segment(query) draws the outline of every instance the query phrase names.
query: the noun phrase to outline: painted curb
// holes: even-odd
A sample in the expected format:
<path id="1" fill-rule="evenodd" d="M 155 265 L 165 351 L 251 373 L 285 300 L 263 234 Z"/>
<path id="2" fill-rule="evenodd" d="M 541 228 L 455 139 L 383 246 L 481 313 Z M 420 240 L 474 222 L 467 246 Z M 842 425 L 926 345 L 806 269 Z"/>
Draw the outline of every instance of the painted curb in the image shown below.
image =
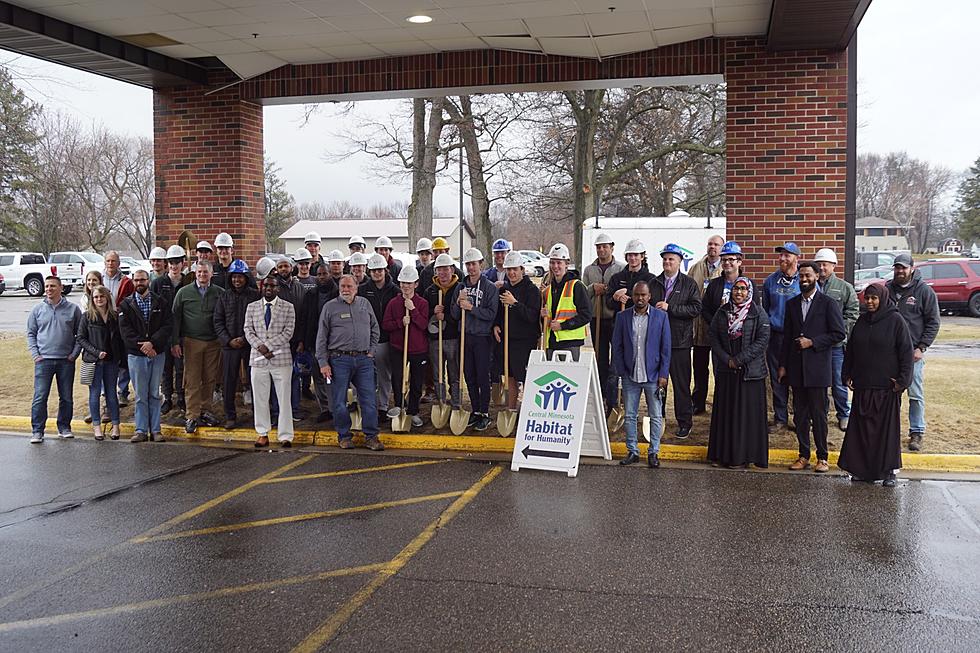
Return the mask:
<path id="1" fill-rule="evenodd" d="M 419 433 L 410 435 L 382 432 L 380 438 L 387 449 L 427 450 L 452 452 L 512 454 L 514 438 L 482 436 L 461 436 Z M 923 454 L 903 453 L 903 469 L 920 471 L 980 473 L 980 454 Z M 253 442 L 257 436 L 254 430 L 241 428 L 230 430 L 214 427 L 200 427 L 194 435 L 186 434 L 182 427 L 163 425 L 163 432 L 166 437 L 189 442 Z M 662 444 L 659 458 L 666 460 L 693 462 L 705 462 L 707 446 Z M 337 436 L 334 430 L 297 430 L 294 437 L 294 445 L 337 446 Z M 0 415 L 0 427 L 30 433 L 31 422 L 29 417 Z M 788 465 L 797 459 L 798 451 L 783 449 L 769 449 L 769 466 Z M 80 420 L 72 420 L 72 429 L 83 437 L 91 432 L 91 426 Z M 626 456 L 625 442 L 611 442 L 613 457 Z M 120 430 L 126 436 L 134 434 L 134 424 L 123 423 Z M 49 419 L 46 432 L 56 434 L 55 420 Z M 836 465 L 839 453 L 830 451 L 829 464 Z M 641 456 L 646 454 L 647 444 L 640 443 Z M 363 443 L 363 437 L 356 434 L 354 443 Z"/>

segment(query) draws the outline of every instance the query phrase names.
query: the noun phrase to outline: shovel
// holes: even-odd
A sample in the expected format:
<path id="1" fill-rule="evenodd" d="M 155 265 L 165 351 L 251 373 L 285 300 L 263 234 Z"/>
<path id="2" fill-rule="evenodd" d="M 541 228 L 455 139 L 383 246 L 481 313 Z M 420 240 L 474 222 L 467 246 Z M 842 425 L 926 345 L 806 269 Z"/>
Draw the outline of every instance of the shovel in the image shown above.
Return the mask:
<path id="1" fill-rule="evenodd" d="M 445 401 L 446 385 L 443 352 L 443 320 L 439 320 L 438 329 L 438 355 L 439 377 L 439 404 L 432 407 L 430 417 L 433 427 L 439 429 L 444 428 L 449 422 L 451 408 Z M 441 306 L 443 299 L 443 291 L 439 290 L 439 301 Z"/>
<path id="2" fill-rule="evenodd" d="M 452 432 L 456 435 L 460 435 L 465 431 L 468 426 L 470 415 L 470 411 L 466 411 L 461 406 L 452 410 L 450 418 L 450 427 Z M 460 334 L 459 376 L 459 382 L 461 390 L 464 382 L 465 322 L 466 309 L 461 309 Z"/>
<path id="3" fill-rule="evenodd" d="M 402 390 L 403 395 L 401 404 L 400 414 L 396 417 L 392 419 L 392 430 L 395 432 L 406 432 L 410 431 L 411 425 L 411 416 L 407 414 L 405 407 L 407 395 L 409 390 L 408 352 L 409 326 L 407 323 L 404 328 L 403 364 L 402 369 L 403 373 Z M 409 310 L 406 307 L 405 316 L 407 319 L 410 315 Z"/>
<path id="4" fill-rule="evenodd" d="M 661 413 L 662 419 L 666 414 L 666 388 L 658 388 L 656 392 L 657 399 L 661 406 Z M 651 441 L 650 434 L 650 424 L 651 422 L 649 416 L 643 418 L 642 434 L 647 443 Z"/>
<path id="5" fill-rule="evenodd" d="M 351 430 L 362 431 L 362 419 L 359 404 L 357 409 L 349 411 L 349 416 L 351 420 Z M 356 396 L 352 388 L 348 388 L 347 393 L 347 398 L 348 406 L 356 401 Z"/>
<path id="6" fill-rule="evenodd" d="M 505 384 L 505 396 L 507 403 L 507 407 L 497 413 L 497 426 L 498 434 L 502 437 L 509 437 L 512 433 L 515 427 L 518 415 L 517 412 L 509 408 L 510 385 L 509 380 L 509 314 L 510 306 L 506 304 L 504 315 L 504 337 L 503 382 Z"/>
<path id="7" fill-rule="evenodd" d="M 620 429 L 623 425 L 625 417 L 625 411 L 620 397 L 620 403 L 611 410 L 609 415 L 607 418 L 607 430 L 611 433 Z M 622 301 L 620 307 L 620 313 L 625 309 L 625 301 Z"/>

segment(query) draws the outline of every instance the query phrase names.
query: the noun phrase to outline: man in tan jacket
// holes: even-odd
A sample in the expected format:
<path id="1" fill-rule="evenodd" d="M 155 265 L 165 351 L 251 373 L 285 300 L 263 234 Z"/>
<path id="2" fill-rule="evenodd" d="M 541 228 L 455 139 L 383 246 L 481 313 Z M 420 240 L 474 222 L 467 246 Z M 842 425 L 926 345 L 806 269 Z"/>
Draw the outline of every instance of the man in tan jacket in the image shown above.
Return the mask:
<path id="1" fill-rule="evenodd" d="M 693 414 L 697 415 L 705 412 L 708 391 L 710 348 L 708 337 L 708 325 L 701 316 L 694 319 L 693 373 L 694 389 L 692 394 Z M 717 278 L 721 274 L 720 252 L 725 240 L 719 235 L 713 235 L 708 239 L 706 255 L 689 270 L 688 275 L 697 283 L 703 297 L 704 291 L 711 279 Z"/>

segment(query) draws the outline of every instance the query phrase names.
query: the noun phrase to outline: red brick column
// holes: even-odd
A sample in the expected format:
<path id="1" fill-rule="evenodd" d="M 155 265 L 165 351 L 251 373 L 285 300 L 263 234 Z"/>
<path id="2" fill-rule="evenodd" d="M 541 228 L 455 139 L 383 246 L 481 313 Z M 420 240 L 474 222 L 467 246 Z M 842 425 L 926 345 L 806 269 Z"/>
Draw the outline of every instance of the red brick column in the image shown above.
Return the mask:
<path id="1" fill-rule="evenodd" d="M 184 230 L 191 231 L 197 240 L 213 241 L 217 233 L 227 230 L 235 241 L 236 256 L 244 259 L 251 267 L 265 250 L 263 162 L 263 111 L 261 106 L 241 99 L 238 85 L 208 96 L 204 93 L 232 80 L 215 78 L 209 87 L 195 86 L 154 90 L 155 207 L 157 222 L 157 243 L 164 247 L 174 244 Z"/>
<path id="2" fill-rule="evenodd" d="M 811 258 L 821 246 L 835 249 L 843 276 L 845 253 L 845 183 L 847 92 L 847 52 L 816 51 L 768 52 L 762 39 L 728 39 L 726 50 L 727 113 L 727 169 L 726 190 L 728 234 L 746 251 L 746 272 L 759 282 L 776 268 L 775 246 L 789 240 L 800 244 L 805 259 Z"/>

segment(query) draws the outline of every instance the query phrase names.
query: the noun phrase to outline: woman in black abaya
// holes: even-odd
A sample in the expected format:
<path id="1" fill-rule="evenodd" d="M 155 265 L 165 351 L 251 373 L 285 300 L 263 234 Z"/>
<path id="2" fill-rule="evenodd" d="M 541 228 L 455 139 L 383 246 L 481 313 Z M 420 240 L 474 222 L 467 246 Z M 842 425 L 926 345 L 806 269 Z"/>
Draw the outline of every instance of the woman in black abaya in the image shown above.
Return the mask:
<path id="1" fill-rule="evenodd" d="M 895 486 L 895 470 L 901 468 L 901 434 L 900 413 L 902 392 L 911 384 L 913 364 L 913 346 L 907 326 L 883 285 L 872 284 L 864 291 L 868 311 L 857 320 L 848 339 L 842 370 L 842 378 L 853 391 L 851 414 L 837 465 L 852 475 L 853 480 L 873 481 L 882 480 L 885 487 Z"/>
<path id="2" fill-rule="evenodd" d="M 730 300 L 715 313 L 709 328 L 715 383 L 707 458 L 712 464 L 733 467 L 746 466 L 751 463 L 759 467 L 768 467 L 768 436 L 765 380 L 767 376 L 766 351 L 770 335 L 769 319 L 766 311 L 753 302 L 753 285 L 746 277 L 739 277 L 732 286 Z"/>

